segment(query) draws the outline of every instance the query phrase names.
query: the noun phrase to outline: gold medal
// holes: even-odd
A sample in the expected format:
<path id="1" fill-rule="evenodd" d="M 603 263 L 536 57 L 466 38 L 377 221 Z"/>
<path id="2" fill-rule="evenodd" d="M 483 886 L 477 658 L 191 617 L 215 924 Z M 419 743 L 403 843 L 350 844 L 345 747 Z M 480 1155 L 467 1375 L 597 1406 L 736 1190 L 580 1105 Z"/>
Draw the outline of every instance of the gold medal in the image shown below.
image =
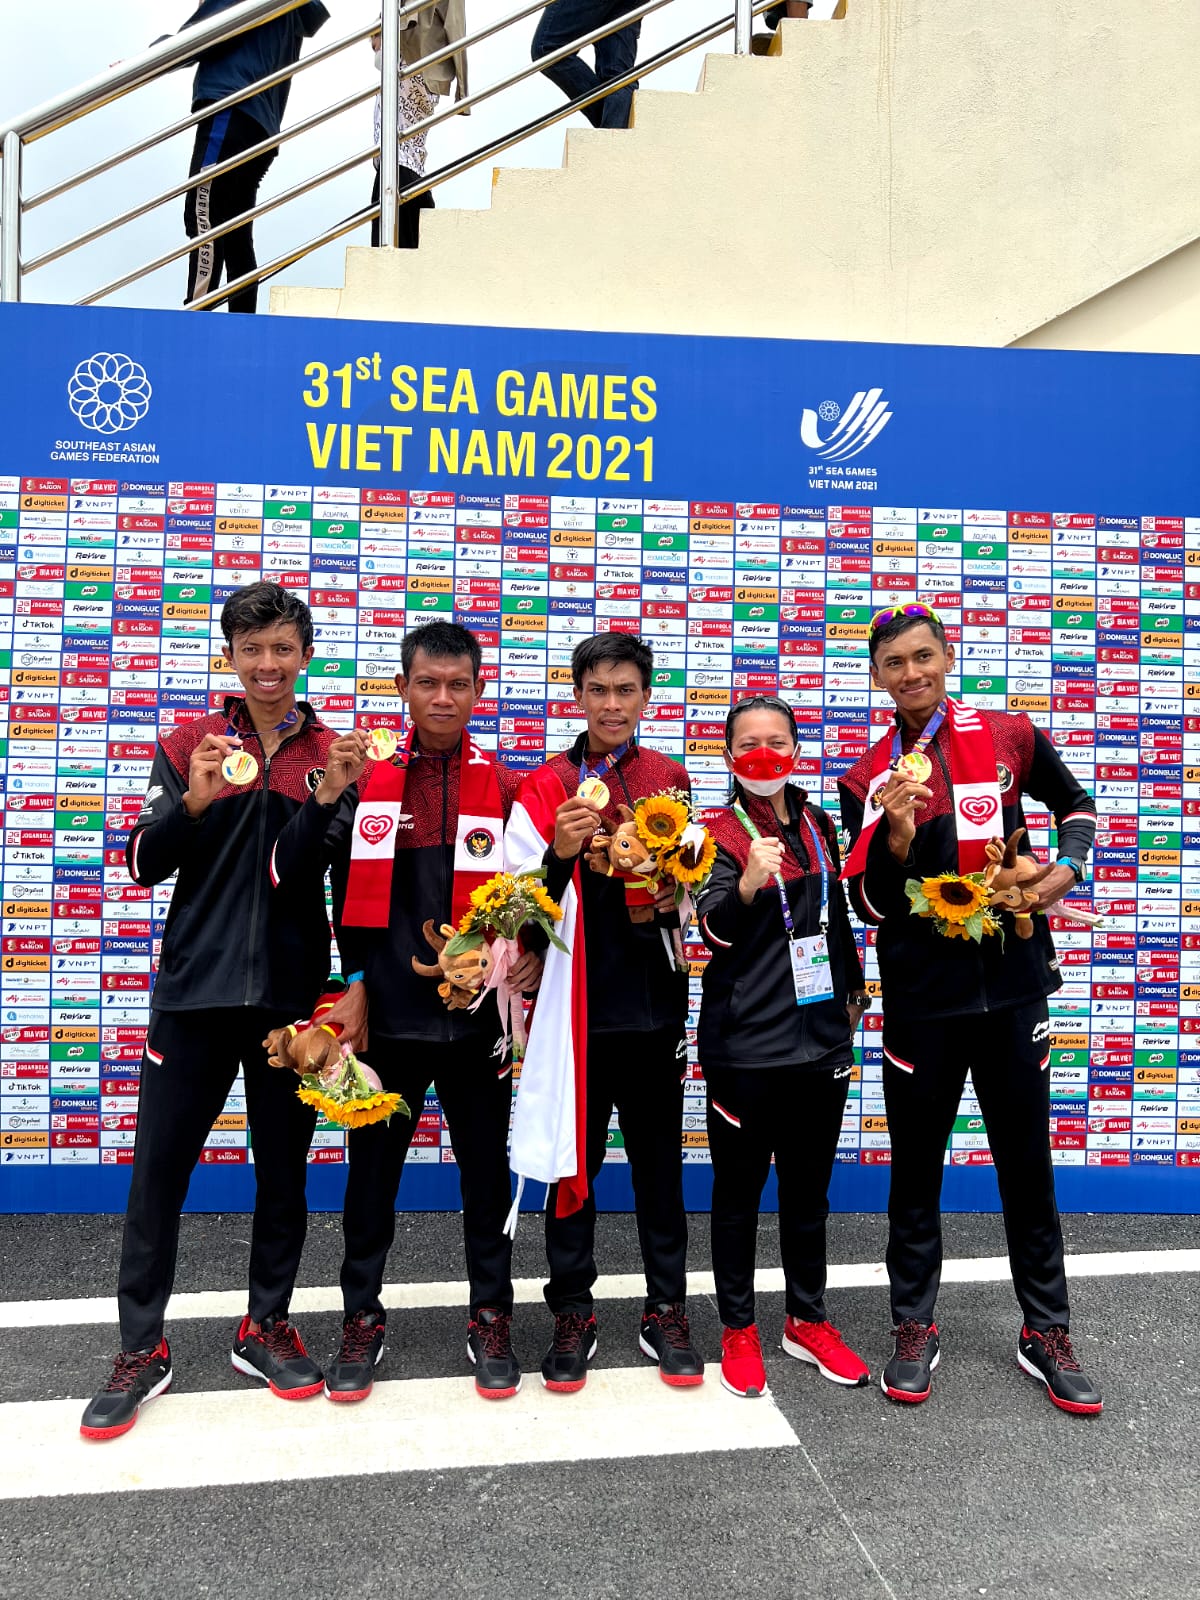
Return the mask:
<path id="1" fill-rule="evenodd" d="M 895 770 L 904 777 L 918 783 L 925 783 L 932 774 L 932 762 L 923 751 L 913 750 L 899 758 L 895 764 Z"/>
<path id="2" fill-rule="evenodd" d="M 577 797 L 593 804 L 601 809 L 608 804 L 610 797 L 610 792 L 607 786 L 600 778 L 593 776 L 585 779 L 580 783 L 577 792 Z"/>
<path id="3" fill-rule="evenodd" d="M 392 729 L 385 727 L 378 727 L 371 730 L 368 738 L 367 757 L 375 761 L 389 760 L 395 753 L 399 742 L 396 734 Z"/>
<path id="4" fill-rule="evenodd" d="M 229 753 L 221 763 L 221 773 L 228 783 L 239 787 L 243 787 L 253 782 L 259 771 L 258 763 L 254 757 L 243 749 Z"/>

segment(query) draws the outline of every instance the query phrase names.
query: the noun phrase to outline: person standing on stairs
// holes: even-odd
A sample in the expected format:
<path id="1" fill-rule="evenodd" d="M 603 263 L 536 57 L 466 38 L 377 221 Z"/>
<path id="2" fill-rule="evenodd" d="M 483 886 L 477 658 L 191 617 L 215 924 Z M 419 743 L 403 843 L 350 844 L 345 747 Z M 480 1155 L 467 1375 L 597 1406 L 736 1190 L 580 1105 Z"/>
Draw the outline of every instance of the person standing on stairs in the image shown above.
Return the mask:
<path id="1" fill-rule="evenodd" d="M 425 130 L 415 133 L 409 131 L 435 112 L 440 96 L 429 87 L 422 73 L 414 72 L 401 78 L 399 85 L 398 115 L 399 147 L 398 185 L 400 190 L 424 176 L 427 159 L 427 134 Z M 395 243 L 398 248 L 415 249 L 419 244 L 420 211 L 435 205 L 431 191 L 427 190 L 422 195 L 398 205 Z M 381 95 L 377 93 L 374 103 L 374 142 L 378 146 L 381 140 L 382 120 Z M 381 195 L 380 158 L 377 154 L 371 204 L 379 205 Z M 380 72 L 382 63 L 381 34 L 377 33 L 371 39 L 376 71 Z M 381 217 L 375 217 L 371 224 L 371 246 L 379 246 L 381 234 Z"/>
<path id="2" fill-rule="evenodd" d="M 543 74 L 571 100 L 629 72 L 635 64 L 641 24 L 640 18 L 594 43 L 595 69 L 588 66 L 577 53 L 543 69 Z M 531 57 L 535 62 L 629 12 L 636 0 L 553 0 L 545 8 L 532 42 Z M 630 122 L 635 81 L 582 108 L 584 114 L 595 128 L 627 128 Z"/>
<path id="3" fill-rule="evenodd" d="M 275 158 L 275 148 L 249 158 L 225 174 L 187 190 L 184 215 L 187 237 L 200 241 L 189 257 L 186 305 L 217 289 L 223 272 L 228 283 L 257 269 L 251 221 L 214 239 L 204 237 L 215 228 L 257 205 L 258 187 Z M 197 58 L 191 110 L 195 113 L 298 61 L 304 39 L 313 36 L 330 17 L 321 0 L 310 0 L 296 9 L 203 51 Z M 292 84 L 289 78 L 197 123 L 189 173 L 192 177 L 247 150 L 280 132 Z M 238 0 L 202 0 L 180 31 L 210 20 Z M 254 313 L 257 309 L 257 283 L 251 283 L 227 299 L 229 312 Z"/>

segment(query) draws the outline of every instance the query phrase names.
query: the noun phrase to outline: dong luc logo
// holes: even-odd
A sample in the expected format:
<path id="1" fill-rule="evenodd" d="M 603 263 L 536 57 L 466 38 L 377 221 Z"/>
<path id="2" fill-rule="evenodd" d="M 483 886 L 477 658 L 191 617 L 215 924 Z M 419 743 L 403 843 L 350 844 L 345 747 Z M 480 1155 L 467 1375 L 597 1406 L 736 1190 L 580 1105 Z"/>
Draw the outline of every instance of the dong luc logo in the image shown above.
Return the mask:
<path id="1" fill-rule="evenodd" d="M 812 452 L 826 461 L 844 461 L 856 456 L 875 440 L 893 416 L 880 387 L 864 391 L 858 391 L 844 412 L 836 401 L 826 400 L 816 410 L 804 409 L 800 429 L 802 442 Z M 826 438 L 822 439 L 820 428 L 834 423 Z"/>

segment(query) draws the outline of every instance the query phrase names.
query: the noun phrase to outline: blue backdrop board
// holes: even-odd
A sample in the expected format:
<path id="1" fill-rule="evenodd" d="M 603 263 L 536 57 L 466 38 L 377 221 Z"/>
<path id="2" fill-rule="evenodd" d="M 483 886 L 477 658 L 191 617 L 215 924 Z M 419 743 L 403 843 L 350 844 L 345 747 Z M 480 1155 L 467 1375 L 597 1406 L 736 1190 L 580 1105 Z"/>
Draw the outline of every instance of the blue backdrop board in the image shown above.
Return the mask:
<path id="1" fill-rule="evenodd" d="M 721 728 L 731 697 L 761 689 L 788 697 L 802 725 L 802 782 L 835 809 L 837 781 L 891 714 L 868 681 L 865 628 L 873 607 L 919 595 L 937 604 L 960 651 L 953 687 L 977 705 L 1030 712 L 1097 797 L 1101 817 L 1089 902 L 1107 915 L 1103 931 L 1058 930 L 1066 984 L 1052 1002 L 1051 1134 L 1065 1209 L 1194 1210 L 1200 1193 L 1200 372 L 1198 359 L 571 333 L 5 306 L 0 311 L 0 670 L 4 820 L 0 1097 L 0 1207 L 6 1210 L 121 1209 L 134 1140 L 138 1075 L 159 937 L 171 890 L 136 888 L 124 870 L 124 840 L 145 790 L 156 734 L 219 704 L 234 682 L 220 662 L 219 607 L 236 586 L 269 576 L 302 592 L 315 612 L 317 643 L 305 695 L 333 726 L 401 724 L 393 683 L 403 630 L 434 614 L 479 631 L 489 689 L 475 732 L 507 762 L 528 768 L 578 733 L 567 662 L 574 642 L 600 629 L 639 631 L 657 653 L 646 741 L 686 761 L 702 801 L 722 799 Z M 888 1160 L 877 1011 L 868 1017 L 839 1152 L 833 1199 L 843 1209 L 884 1203 Z M 252 1196 L 252 1159 L 239 1083 L 211 1136 L 190 1195 L 195 1207 L 244 1208 Z M 457 1207 L 457 1177 L 436 1101 L 423 1114 L 401 1193 L 410 1207 Z M 995 1206 L 986 1141 L 969 1088 L 948 1149 L 947 1204 Z M 690 1203 L 708 1201 L 701 1064 L 693 1062 L 682 1132 Z M 344 1173 L 343 1135 L 320 1127 L 312 1155 L 313 1203 L 338 1205 Z M 620 1133 L 615 1127 L 601 1200 L 629 1204 Z M 1052 846 L 1049 816 L 1033 812 L 1034 844 Z M 703 947 L 692 945 L 697 1005 Z"/>

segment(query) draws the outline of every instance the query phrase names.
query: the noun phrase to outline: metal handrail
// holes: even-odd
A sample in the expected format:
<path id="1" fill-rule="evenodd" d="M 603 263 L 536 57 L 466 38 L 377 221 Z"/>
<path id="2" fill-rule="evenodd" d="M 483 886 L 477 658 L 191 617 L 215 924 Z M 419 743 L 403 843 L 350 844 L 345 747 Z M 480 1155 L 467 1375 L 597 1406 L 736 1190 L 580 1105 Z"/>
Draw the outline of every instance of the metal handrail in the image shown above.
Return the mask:
<path id="1" fill-rule="evenodd" d="M 728 17 L 703 28 L 640 62 L 622 76 L 606 81 L 600 89 L 580 96 L 506 134 L 498 136 L 475 151 L 454 160 L 399 191 L 399 201 L 406 202 L 467 171 L 636 80 L 644 74 L 667 64 L 729 30 Z M 299 258 L 301 253 L 289 252 L 192 302 L 190 310 L 210 309 L 243 288 L 272 276 Z M 312 243 L 314 249 L 351 229 L 340 224 Z M 380 217 L 382 205 L 374 205 L 357 214 L 355 223 Z M 753 16 L 768 9 L 774 0 L 754 0 Z M 413 129 L 442 120 L 450 113 L 439 113 Z"/>
<path id="2" fill-rule="evenodd" d="M 380 167 L 380 203 L 354 212 L 304 244 L 189 304 L 189 309 L 209 309 L 371 219 L 392 217 L 394 226 L 380 228 L 380 244 L 394 244 L 397 207 L 505 150 L 734 28 L 736 51 L 748 50 L 752 18 L 769 8 L 772 0 L 731 0 L 733 11 L 636 64 L 628 72 L 449 163 L 404 189 L 399 189 L 399 85 L 404 78 L 432 67 L 544 9 L 549 0 L 522 0 L 515 10 L 405 67 L 399 57 L 400 22 L 424 10 L 428 0 L 386 5 L 379 23 L 359 28 L 295 62 L 188 116 L 24 200 L 21 194 L 23 144 L 43 137 L 176 68 L 192 63 L 205 48 L 287 14 L 306 0 L 243 0 L 209 21 L 159 43 L 74 90 L 0 126 L 0 299 L 19 299 L 23 276 L 62 258 L 118 228 L 355 107 L 379 92 L 382 97 L 381 140 L 204 233 L 205 240 L 220 238 L 375 157 Z M 209 117 L 342 52 L 379 30 L 383 33 L 382 79 L 214 166 L 209 167 L 26 262 L 21 255 L 22 214 L 55 199 Z M 523 82 L 590 45 L 662 8 L 672 0 L 633 0 L 627 12 L 502 79 L 447 106 L 405 130 L 405 137 L 423 132 Z M 197 249 L 196 239 L 189 239 L 85 296 L 78 304 L 92 304 Z"/>

